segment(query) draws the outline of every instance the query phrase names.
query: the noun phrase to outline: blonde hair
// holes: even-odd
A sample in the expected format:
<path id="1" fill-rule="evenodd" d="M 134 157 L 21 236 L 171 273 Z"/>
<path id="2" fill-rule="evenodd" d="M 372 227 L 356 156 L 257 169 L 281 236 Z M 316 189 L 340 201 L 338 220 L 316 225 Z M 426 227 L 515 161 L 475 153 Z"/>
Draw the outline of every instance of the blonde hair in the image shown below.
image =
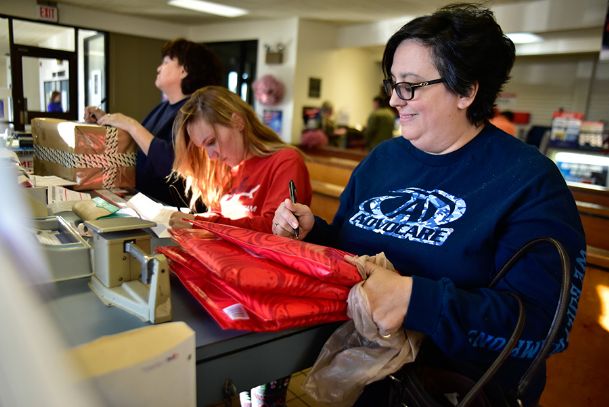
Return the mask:
<path id="1" fill-rule="evenodd" d="M 210 160 L 205 148 L 196 146 L 192 141 L 188 132 L 188 125 L 200 118 L 204 120 L 212 126 L 234 127 L 233 114 L 239 115 L 243 122 L 243 128 L 242 132 L 245 150 L 249 156 L 264 157 L 284 148 L 296 148 L 284 143 L 277 134 L 268 127 L 261 123 L 253 109 L 236 95 L 225 88 L 217 86 L 207 86 L 196 91 L 182 107 L 175 120 L 173 130 L 175 137 L 175 159 L 173 165 L 173 174 L 185 179 L 187 192 L 192 191 L 190 205 L 193 209 L 197 200 L 201 199 L 209 209 L 217 208 L 221 197 L 230 189 L 232 180 L 230 167 L 220 160 Z"/>

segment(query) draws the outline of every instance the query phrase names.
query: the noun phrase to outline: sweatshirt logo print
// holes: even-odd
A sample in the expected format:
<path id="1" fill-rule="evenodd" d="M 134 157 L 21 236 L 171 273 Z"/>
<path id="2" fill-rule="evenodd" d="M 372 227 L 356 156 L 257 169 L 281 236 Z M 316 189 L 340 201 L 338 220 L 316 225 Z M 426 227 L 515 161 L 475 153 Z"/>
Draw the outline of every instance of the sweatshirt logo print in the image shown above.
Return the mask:
<path id="1" fill-rule="evenodd" d="M 254 201 L 254 197 L 260 188 L 260 183 L 254 187 L 248 190 L 231 194 L 227 194 L 222 197 L 220 201 L 220 205 L 223 216 L 233 220 L 251 217 L 251 214 L 255 212 L 257 208 L 255 205 L 252 205 Z"/>
<path id="2" fill-rule="evenodd" d="M 393 237 L 432 245 L 441 246 L 455 229 L 443 226 L 458 219 L 466 212 L 466 202 L 441 190 L 434 190 L 430 191 L 418 188 L 407 188 L 391 191 L 391 195 L 370 198 L 359 205 L 359 211 L 349 219 L 349 223 L 357 227 L 376 233 Z"/>

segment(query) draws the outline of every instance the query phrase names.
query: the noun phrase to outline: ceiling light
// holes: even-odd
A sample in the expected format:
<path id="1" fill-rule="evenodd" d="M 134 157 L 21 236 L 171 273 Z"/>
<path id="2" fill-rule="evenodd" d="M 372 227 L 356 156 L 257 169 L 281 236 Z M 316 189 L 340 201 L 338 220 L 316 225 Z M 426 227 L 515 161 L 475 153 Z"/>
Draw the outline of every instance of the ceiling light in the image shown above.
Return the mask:
<path id="1" fill-rule="evenodd" d="M 511 39 L 514 44 L 525 44 L 529 43 L 542 42 L 543 38 L 538 35 L 532 33 L 522 32 L 515 33 L 507 33 L 506 36 Z"/>
<path id="2" fill-rule="evenodd" d="M 167 4 L 174 6 L 206 13 L 219 15 L 227 17 L 237 17 L 248 13 L 248 10 L 224 5 L 205 1 L 195 0 L 169 0 Z"/>

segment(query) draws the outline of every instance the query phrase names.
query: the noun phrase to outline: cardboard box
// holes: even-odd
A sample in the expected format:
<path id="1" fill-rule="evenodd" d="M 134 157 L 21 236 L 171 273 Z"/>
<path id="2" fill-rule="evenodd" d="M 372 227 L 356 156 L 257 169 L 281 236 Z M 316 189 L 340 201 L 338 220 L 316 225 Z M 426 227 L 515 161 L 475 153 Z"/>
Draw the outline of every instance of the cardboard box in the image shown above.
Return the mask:
<path id="1" fill-rule="evenodd" d="M 34 149 L 34 173 L 38 175 L 54 175 L 78 183 L 73 188 L 77 190 L 85 190 L 118 188 L 133 189 L 135 185 L 136 144 L 128 133 L 122 130 L 111 127 L 79 123 L 49 118 L 37 118 L 32 120 L 32 130 Z"/>

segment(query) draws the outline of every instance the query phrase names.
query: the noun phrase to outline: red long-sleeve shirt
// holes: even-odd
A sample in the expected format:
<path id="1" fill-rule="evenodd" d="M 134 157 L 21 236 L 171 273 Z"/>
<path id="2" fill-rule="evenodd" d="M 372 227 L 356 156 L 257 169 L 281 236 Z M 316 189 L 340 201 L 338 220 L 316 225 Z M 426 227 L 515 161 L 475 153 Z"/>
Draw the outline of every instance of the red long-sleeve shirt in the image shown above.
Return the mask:
<path id="1" fill-rule="evenodd" d="M 234 175 L 230 191 L 222 197 L 219 208 L 212 208 L 217 215 L 210 217 L 203 217 L 197 216 L 197 218 L 269 233 L 272 233 L 272 221 L 276 209 L 283 200 L 289 197 L 288 185 L 290 180 L 294 181 L 297 192 L 297 201 L 303 204 L 310 205 L 312 196 L 312 190 L 308 171 L 303 158 L 297 151 L 291 148 L 285 148 L 267 157 L 252 157 L 243 162 Z"/>

